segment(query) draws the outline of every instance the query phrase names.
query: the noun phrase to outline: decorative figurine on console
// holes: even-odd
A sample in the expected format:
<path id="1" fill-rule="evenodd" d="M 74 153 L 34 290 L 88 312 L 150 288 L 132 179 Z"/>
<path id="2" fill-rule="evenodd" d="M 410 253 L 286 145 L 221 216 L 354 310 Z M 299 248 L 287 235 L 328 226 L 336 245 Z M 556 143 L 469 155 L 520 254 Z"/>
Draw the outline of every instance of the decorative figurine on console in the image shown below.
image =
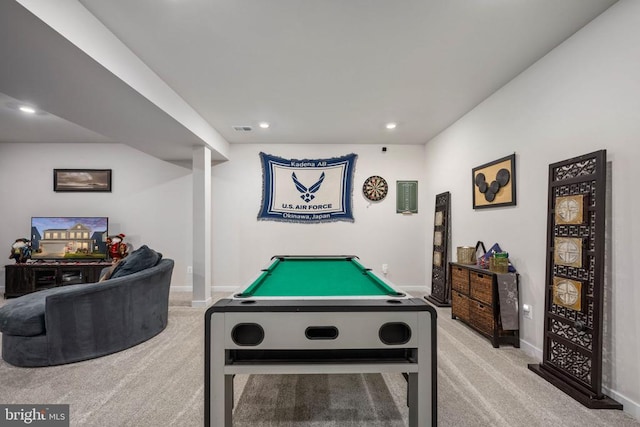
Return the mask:
<path id="1" fill-rule="evenodd" d="M 11 247 L 11 253 L 8 259 L 15 259 L 16 263 L 26 263 L 31 257 L 32 249 L 31 245 L 31 241 L 25 238 L 20 238 L 15 240 Z"/>
<path id="2" fill-rule="evenodd" d="M 119 235 L 108 236 L 107 240 L 107 244 L 109 256 L 115 263 L 128 255 L 128 244 L 124 242 L 125 234 L 120 233 Z"/>

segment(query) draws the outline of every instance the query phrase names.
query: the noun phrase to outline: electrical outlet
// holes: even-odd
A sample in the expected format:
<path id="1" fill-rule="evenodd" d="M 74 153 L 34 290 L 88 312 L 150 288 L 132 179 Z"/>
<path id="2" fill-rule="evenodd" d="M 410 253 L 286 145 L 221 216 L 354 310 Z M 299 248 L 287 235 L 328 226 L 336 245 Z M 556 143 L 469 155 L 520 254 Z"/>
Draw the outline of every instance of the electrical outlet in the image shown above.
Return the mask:
<path id="1" fill-rule="evenodd" d="M 382 264 L 382 270 L 383 274 L 387 274 L 388 272 L 388 264 Z"/>
<path id="2" fill-rule="evenodd" d="M 191 266 L 187 266 L 187 274 L 193 274 L 193 267 Z"/>
<path id="3" fill-rule="evenodd" d="M 532 306 L 528 304 L 523 304 L 523 306 L 522 306 L 524 318 L 531 319 L 532 319 Z"/>

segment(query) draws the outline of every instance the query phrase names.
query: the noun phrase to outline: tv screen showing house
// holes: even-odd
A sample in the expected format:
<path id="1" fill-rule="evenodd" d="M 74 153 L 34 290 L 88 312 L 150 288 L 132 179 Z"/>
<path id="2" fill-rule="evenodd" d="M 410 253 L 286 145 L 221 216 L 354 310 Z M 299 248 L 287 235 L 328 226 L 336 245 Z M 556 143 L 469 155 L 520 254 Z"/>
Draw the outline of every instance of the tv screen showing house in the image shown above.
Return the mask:
<path id="1" fill-rule="evenodd" d="M 107 251 L 108 217 L 32 217 L 31 228 L 32 259 L 107 259 Z"/>

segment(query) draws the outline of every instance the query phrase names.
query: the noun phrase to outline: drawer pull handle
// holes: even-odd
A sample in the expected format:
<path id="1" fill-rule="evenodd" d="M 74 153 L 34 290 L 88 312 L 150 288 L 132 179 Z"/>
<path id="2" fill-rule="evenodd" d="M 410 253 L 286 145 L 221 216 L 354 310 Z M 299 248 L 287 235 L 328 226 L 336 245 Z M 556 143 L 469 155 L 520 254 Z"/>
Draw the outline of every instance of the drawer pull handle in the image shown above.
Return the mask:
<path id="1" fill-rule="evenodd" d="M 337 338 L 339 334 L 338 329 L 334 326 L 311 326 L 306 328 L 305 332 L 305 336 L 310 340 L 333 340 Z"/>

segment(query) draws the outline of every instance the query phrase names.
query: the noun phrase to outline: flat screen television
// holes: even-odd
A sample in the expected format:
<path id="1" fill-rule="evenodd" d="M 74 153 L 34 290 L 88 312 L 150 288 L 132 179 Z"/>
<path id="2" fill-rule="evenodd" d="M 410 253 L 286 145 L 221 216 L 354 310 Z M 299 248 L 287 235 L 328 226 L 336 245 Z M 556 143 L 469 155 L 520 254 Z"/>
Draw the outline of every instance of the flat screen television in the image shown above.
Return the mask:
<path id="1" fill-rule="evenodd" d="M 31 217 L 31 236 L 32 251 L 31 258 L 37 260 L 85 260 L 89 259 L 100 260 L 107 258 L 108 217 Z"/>

